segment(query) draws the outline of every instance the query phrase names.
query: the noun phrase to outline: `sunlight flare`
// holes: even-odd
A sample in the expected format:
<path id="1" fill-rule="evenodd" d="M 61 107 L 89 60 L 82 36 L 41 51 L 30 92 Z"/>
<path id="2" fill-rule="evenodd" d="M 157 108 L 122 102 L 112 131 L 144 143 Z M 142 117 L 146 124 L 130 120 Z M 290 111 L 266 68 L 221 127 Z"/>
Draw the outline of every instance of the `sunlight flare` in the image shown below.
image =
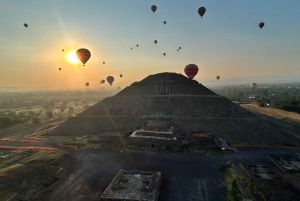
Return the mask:
<path id="1" fill-rule="evenodd" d="M 76 54 L 76 52 L 72 52 L 68 53 L 66 57 L 68 62 L 75 64 L 80 62 Z"/>

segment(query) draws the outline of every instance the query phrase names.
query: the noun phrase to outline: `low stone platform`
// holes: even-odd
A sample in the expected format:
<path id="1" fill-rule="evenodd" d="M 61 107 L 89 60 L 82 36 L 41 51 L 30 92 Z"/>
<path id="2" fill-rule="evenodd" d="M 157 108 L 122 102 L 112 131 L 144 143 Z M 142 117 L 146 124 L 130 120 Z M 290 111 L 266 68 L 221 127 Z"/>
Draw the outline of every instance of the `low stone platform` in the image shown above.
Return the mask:
<path id="1" fill-rule="evenodd" d="M 161 172 L 141 171 L 136 170 L 130 171 L 120 170 L 113 180 L 108 186 L 101 196 L 101 201 L 137 201 L 141 200 L 146 201 L 157 201 L 158 199 L 160 186 L 162 181 Z"/>

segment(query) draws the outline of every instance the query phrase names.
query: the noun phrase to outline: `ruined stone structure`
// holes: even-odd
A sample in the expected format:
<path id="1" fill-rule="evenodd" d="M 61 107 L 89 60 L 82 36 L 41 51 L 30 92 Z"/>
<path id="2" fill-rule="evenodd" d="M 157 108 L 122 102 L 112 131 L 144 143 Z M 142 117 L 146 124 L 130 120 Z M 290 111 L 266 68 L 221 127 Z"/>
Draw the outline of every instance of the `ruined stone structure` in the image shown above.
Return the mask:
<path id="1" fill-rule="evenodd" d="M 55 129 L 46 135 L 76 136 L 93 135 L 99 136 L 99 139 L 107 139 L 122 138 L 127 141 L 129 146 L 134 146 L 138 144 L 149 149 L 163 149 L 178 150 L 183 144 L 188 147 L 195 145 L 205 147 L 211 146 L 212 138 L 208 137 L 215 136 L 224 139 L 231 144 L 253 144 L 286 146 L 284 145 L 296 146 L 300 146 L 300 140 L 277 125 L 260 118 L 254 114 L 233 103 L 226 98 L 215 93 L 196 81 L 191 80 L 180 74 L 174 73 L 161 73 L 149 76 L 139 82 L 135 82 L 118 93 L 114 96 L 105 99 L 86 110 L 80 114 L 70 118 Z M 212 133 L 206 137 L 194 134 L 192 133 L 205 134 Z M 188 139 L 180 134 L 187 133 Z M 172 128 L 172 134 L 165 134 Z M 106 135 L 113 138 L 104 138 Z"/>
<path id="2" fill-rule="evenodd" d="M 106 189 L 101 196 L 101 201 L 141 201 L 139 200 L 148 201 L 157 201 L 158 199 L 160 186 L 162 179 L 160 172 L 136 171 L 138 170 L 130 171 L 120 170 L 118 173 Z"/>

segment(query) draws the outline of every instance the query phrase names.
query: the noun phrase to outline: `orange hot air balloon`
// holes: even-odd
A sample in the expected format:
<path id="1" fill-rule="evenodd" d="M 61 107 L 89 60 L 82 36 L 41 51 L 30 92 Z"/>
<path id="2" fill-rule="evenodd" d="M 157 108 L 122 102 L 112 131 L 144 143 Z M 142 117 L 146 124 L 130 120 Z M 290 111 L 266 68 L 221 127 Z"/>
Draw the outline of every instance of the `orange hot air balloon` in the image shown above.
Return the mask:
<path id="1" fill-rule="evenodd" d="M 255 83 L 251 83 L 250 86 L 253 90 L 254 89 L 257 87 L 257 84 Z"/>
<path id="2" fill-rule="evenodd" d="M 258 26 L 262 29 L 265 24 L 266 23 L 262 22 L 261 23 L 260 22 Z"/>
<path id="3" fill-rule="evenodd" d="M 89 50 L 84 48 L 81 48 L 77 50 L 76 54 L 78 58 L 83 64 L 85 67 L 85 63 L 90 59 L 91 55 L 90 51 Z"/>
<path id="4" fill-rule="evenodd" d="M 193 79 L 196 75 L 198 72 L 198 66 L 194 64 L 188 64 L 184 69 L 185 74 L 186 74 L 189 79 Z"/>

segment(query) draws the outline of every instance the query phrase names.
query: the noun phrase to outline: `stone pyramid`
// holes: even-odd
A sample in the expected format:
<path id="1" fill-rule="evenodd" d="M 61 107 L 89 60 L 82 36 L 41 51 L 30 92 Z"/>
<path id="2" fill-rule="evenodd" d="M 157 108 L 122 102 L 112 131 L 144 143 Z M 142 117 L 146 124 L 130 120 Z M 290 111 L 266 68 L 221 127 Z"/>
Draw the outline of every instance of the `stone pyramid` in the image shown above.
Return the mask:
<path id="1" fill-rule="evenodd" d="M 170 127 L 174 127 L 178 133 L 201 132 L 209 133 L 224 139 L 231 144 L 251 144 L 281 146 L 300 146 L 300 141 L 295 136 L 285 131 L 280 127 L 270 122 L 263 119 L 235 104 L 228 99 L 215 93 L 196 81 L 187 78 L 181 74 L 165 72 L 151 75 L 140 81 L 133 83 L 115 95 L 105 99 L 77 115 L 68 119 L 54 130 L 46 135 L 75 136 L 91 135 L 106 136 L 119 136 L 124 137 L 136 130 L 142 128 L 146 128 L 159 131 Z"/>

